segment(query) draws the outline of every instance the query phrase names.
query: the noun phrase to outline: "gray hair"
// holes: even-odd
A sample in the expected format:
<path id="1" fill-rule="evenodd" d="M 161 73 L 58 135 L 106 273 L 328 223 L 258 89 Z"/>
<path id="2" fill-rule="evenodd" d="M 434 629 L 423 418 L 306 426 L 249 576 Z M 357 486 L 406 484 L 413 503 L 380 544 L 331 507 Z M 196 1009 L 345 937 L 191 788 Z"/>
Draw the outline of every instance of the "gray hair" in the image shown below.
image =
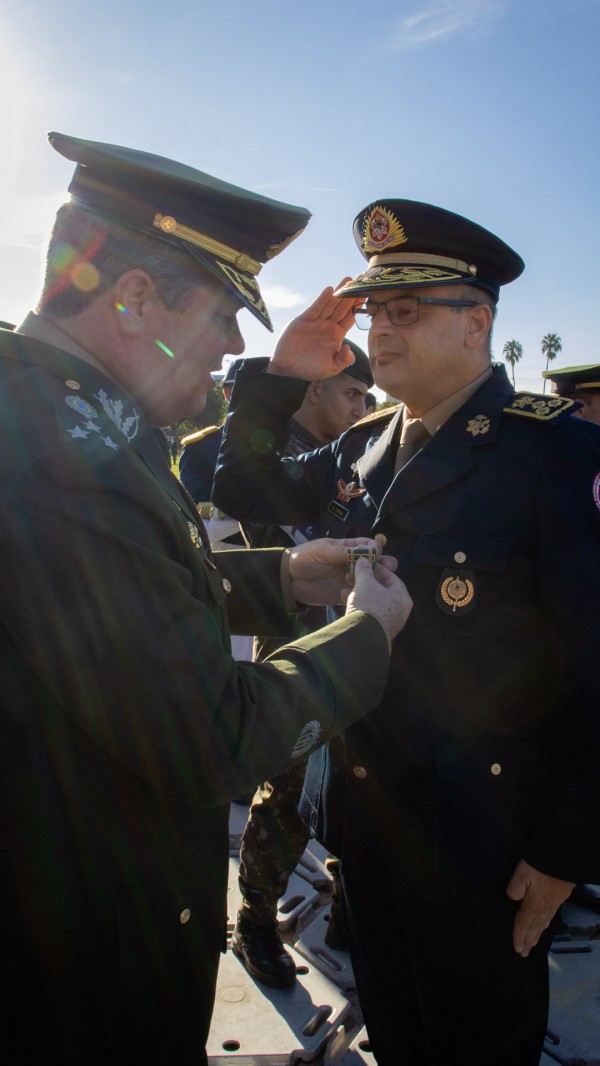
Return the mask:
<path id="1" fill-rule="evenodd" d="M 66 203 L 58 210 L 49 241 L 42 293 L 36 311 L 60 318 L 76 316 L 87 308 L 95 298 L 109 290 L 123 273 L 134 268 L 143 269 L 152 279 L 163 305 L 170 311 L 183 311 L 195 290 L 208 275 L 185 251 L 170 247 L 138 231 L 103 219 L 71 203 Z"/>

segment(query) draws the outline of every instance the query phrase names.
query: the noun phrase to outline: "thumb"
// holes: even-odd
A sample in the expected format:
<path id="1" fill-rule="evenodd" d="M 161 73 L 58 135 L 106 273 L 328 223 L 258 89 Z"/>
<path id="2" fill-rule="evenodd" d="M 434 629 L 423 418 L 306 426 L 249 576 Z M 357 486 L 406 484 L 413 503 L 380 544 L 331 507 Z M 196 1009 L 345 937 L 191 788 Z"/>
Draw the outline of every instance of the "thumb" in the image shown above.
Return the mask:
<path id="1" fill-rule="evenodd" d="M 506 889 L 506 895 L 511 899 L 515 901 L 522 900 L 525 896 L 527 885 L 526 879 L 520 865 L 517 866 L 510 880 Z"/>
<path id="2" fill-rule="evenodd" d="M 374 580 L 372 564 L 368 559 L 363 556 L 358 558 L 354 564 L 354 583 L 355 587 L 359 588 L 363 586 L 368 582 Z"/>

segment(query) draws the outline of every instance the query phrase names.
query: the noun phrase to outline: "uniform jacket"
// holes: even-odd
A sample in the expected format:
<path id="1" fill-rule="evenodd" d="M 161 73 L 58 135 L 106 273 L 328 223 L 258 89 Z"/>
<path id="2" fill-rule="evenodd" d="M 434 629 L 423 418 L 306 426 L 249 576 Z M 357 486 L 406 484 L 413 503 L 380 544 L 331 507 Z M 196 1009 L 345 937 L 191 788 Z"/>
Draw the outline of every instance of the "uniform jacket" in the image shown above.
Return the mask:
<path id="1" fill-rule="evenodd" d="M 505 886 L 519 856 L 546 873 L 572 881 L 600 881 L 600 859 L 597 828 L 600 817 L 600 716 L 597 689 L 598 636 L 600 624 L 600 430 L 571 416 L 569 404 L 558 398 L 515 394 L 501 366 L 397 476 L 393 474 L 402 408 L 362 420 L 335 443 L 290 461 L 280 455 L 287 422 L 307 383 L 261 373 L 263 363 L 254 359 L 238 374 L 214 486 L 214 501 L 239 519 L 310 523 L 313 535 L 351 536 L 382 531 L 416 604 L 406 627 L 394 642 L 390 675 L 380 707 L 346 732 L 346 811 L 345 865 L 384 858 L 387 867 L 412 863 L 411 841 L 470 876 L 490 877 Z M 253 441 L 270 441 L 270 448 L 252 449 Z"/>
<path id="2" fill-rule="evenodd" d="M 0 334 L 0 549 L 2 561 L 0 842 L 2 846 L 2 955 L 9 986 L 2 1000 L 5 1034 L 16 1019 L 21 1052 L 56 1053 L 64 1063 L 202 1063 L 220 950 L 223 946 L 228 855 L 228 801 L 279 770 L 363 712 L 372 691 L 382 690 L 388 655 L 383 631 L 374 619 L 361 614 L 304 639 L 259 666 L 236 663 L 229 654 L 227 606 L 236 632 L 281 632 L 289 623 L 279 589 L 280 551 L 222 553 L 214 564 L 196 509 L 169 470 L 159 444 L 130 397 L 95 368 L 51 346 L 16 334 Z M 374 665 L 370 678 L 354 667 L 357 641 L 367 646 Z M 31 1024 L 22 1025 L 22 1003 L 27 1003 Z"/>
<path id="3" fill-rule="evenodd" d="M 179 474 L 181 481 L 192 498 L 197 503 L 210 501 L 214 472 L 223 434 L 223 426 L 211 428 L 198 439 L 189 441 L 182 449 L 179 465 Z"/>

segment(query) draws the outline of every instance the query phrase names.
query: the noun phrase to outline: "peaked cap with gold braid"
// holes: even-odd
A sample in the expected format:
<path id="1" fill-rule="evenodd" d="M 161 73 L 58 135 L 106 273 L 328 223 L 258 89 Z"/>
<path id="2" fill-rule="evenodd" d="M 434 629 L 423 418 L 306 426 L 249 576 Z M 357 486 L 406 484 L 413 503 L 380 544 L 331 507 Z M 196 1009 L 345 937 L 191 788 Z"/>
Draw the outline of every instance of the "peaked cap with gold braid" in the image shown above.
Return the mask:
<path id="1" fill-rule="evenodd" d="M 78 165 L 68 189 L 74 203 L 106 220 L 137 230 L 188 253 L 238 297 L 247 308 L 272 331 L 272 326 L 256 280 L 262 264 L 281 252 L 307 225 L 311 214 L 307 210 L 267 198 L 222 181 L 186 165 L 155 155 L 119 146 L 84 140 L 53 132 L 48 135 L 52 148 Z"/>
<path id="2" fill-rule="evenodd" d="M 355 219 L 353 229 L 356 243 L 369 264 L 367 270 L 340 288 L 336 296 L 367 296 L 375 290 L 405 289 L 453 284 L 473 284 L 488 291 L 497 301 L 500 286 L 517 278 L 523 272 L 524 264 L 520 256 L 497 237 L 477 224 L 442 208 L 419 202 L 401 199 L 373 201 Z"/>

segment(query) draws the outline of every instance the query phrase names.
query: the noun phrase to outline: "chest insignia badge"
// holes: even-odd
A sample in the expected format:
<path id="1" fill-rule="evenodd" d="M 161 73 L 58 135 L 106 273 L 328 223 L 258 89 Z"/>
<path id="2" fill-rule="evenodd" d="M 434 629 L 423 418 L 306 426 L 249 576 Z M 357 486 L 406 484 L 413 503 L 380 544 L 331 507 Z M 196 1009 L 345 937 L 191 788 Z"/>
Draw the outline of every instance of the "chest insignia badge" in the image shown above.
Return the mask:
<path id="1" fill-rule="evenodd" d="M 490 421 L 488 417 L 482 414 L 476 416 L 467 423 L 467 432 L 471 433 L 474 437 L 488 432 L 490 428 Z"/>
<path id="2" fill-rule="evenodd" d="M 476 605 L 476 598 L 475 575 L 469 571 L 460 571 L 456 572 L 444 571 L 441 578 L 436 598 L 438 606 L 446 613 L 454 615 L 469 613 Z"/>
<path id="3" fill-rule="evenodd" d="M 336 486 L 338 490 L 336 498 L 344 502 L 347 502 L 354 498 L 360 497 L 366 493 L 366 489 L 356 485 L 356 482 L 352 481 L 347 484 L 341 479 L 339 479 Z"/>

